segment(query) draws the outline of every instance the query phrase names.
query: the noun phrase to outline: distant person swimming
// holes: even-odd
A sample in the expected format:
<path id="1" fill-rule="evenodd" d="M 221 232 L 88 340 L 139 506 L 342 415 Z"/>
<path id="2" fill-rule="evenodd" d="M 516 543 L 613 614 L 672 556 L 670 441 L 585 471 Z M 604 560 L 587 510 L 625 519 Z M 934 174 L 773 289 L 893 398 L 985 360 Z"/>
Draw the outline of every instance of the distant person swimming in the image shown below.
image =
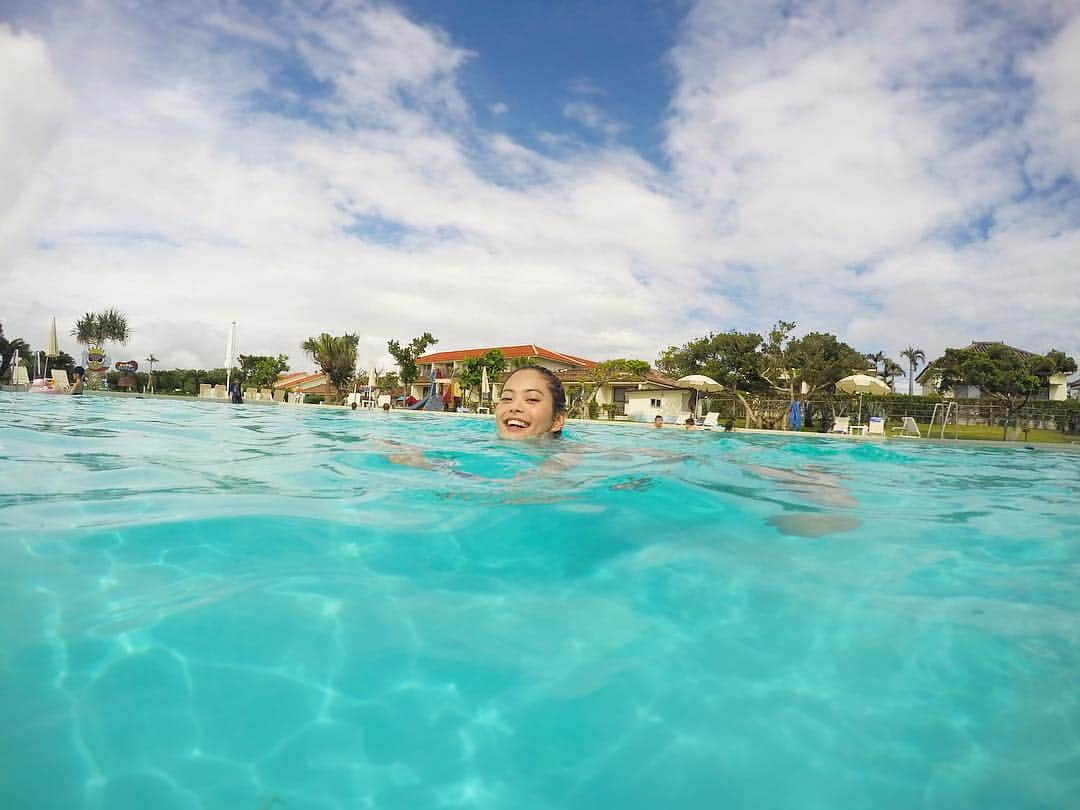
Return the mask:
<path id="1" fill-rule="evenodd" d="M 73 370 L 73 381 L 68 392 L 70 395 L 82 395 L 84 391 L 84 383 L 85 371 L 82 366 L 76 366 Z"/>

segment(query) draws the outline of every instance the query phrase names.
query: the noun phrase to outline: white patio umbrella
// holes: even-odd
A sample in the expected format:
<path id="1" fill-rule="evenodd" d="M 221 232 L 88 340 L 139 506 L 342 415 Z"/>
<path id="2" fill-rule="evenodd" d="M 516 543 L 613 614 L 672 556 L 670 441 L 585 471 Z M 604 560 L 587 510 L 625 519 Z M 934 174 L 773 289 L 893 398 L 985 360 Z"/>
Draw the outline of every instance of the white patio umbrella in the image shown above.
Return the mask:
<path id="1" fill-rule="evenodd" d="M 225 361 L 225 365 L 227 372 L 226 390 L 229 390 L 231 379 L 231 371 L 235 364 L 236 332 L 236 322 L 232 322 L 228 336 Z"/>
<path id="2" fill-rule="evenodd" d="M 482 376 L 480 394 L 480 406 L 482 406 L 484 393 L 489 387 L 489 380 L 487 367 L 485 365 L 482 369 Z"/>
<path id="3" fill-rule="evenodd" d="M 835 383 L 837 390 L 847 393 L 859 395 L 858 423 L 861 423 L 861 407 L 863 395 L 884 395 L 890 392 L 889 386 L 882 380 L 876 377 L 860 373 L 856 373 L 843 378 Z"/>
<path id="4" fill-rule="evenodd" d="M 724 386 L 712 378 L 705 375 L 695 374 L 682 377 L 676 381 L 681 385 L 686 386 L 703 393 L 718 392 L 724 390 Z"/>
<path id="5" fill-rule="evenodd" d="M 47 339 L 46 358 L 55 358 L 59 356 L 59 350 L 55 317 L 53 317 L 51 323 Z"/>
<path id="6" fill-rule="evenodd" d="M 367 384 L 369 391 L 369 400 L 372 396 L 377 386 L 377 373 L 374 360 L 369 362 L 368 371 Z"/>

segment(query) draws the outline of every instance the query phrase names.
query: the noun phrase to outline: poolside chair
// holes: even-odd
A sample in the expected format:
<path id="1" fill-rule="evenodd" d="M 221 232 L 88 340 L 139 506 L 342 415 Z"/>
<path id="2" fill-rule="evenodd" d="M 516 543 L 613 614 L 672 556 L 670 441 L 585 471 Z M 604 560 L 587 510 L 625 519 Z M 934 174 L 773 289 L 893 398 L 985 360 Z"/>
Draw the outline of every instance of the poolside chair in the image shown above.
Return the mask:
<path id="1" fill-rule="evenodd" d="M 211 393 L 212 385 L 207 383 L 199 384 L 199 389 L 198 398 L 211 398 Z"/>
<path id="2" fill-rule="evenodd" d="M 902 426 L 892 428 L 893 433 L 897 435 L 910 437 L 921 438 L 921 430 L 913 417 L 907 416 L 902 417 Z"/>
<path id="3" fill-rule="evenodd" d="M 392 405 L 392 399 L 391 395 L 387 394 L 383 394 L 378 396 L 377 401 L 377 406 L 381 409 L 385 403 L 385 405 Z"/>
<path id="4" fill-rule="evenodd" d="M 834 418 L 834 422 L 830 433 L 850 434 L 850 416 L 839 416 Z"/>
<path id="5" fill-rule="evenodd" d="M 243 395 L 245 399 L 251 400 L 253 401 L 257 399 L 258 392 L 256 388 L 246 388 Z"/>
<path id="6" fill-rule="evenodd" d="M 12 382 L 13 385 L 30 385 L 31 381 L 29 377 L 27 367 L 22 365 L 17 365 L 13 367 Z"/>
<path id="7" fill-rule="evenodd" d="M 680 412 L 677 416 L 675 422 L 679 427 L 685 425 L 687 419 L 691 418 L 694 415 L 688 411 L 686 412 Z"/>
<path id="8" fill-rule="evenodd" d="M 257 393 L 257 399 L 260 401 L 270 401 L 272 397 L 269 389 L 265 388 L 260 388 Z"/>
<path id="9" fill-rule="evenodd" d="M 71 386 L 66 370 L 62 369 L 53 369 L 51 374 L 56 388 L 61 391 L 68 391 Z"/>
<path id="10" fill-rule="evenodd" d="M 272 396 L 273 401 L 280 404 L 284 404 L 285 400 L 285 389 L 274 389 Z"/>
<path id="11" fill-rule="evenodd" d="M 870 417 L 867 424 L 866 433 L 867 436 L 885 436 L 885 420 L 880 417 Z"/>
<path id="12" fill-rule="evenodd" d="M 708 412 L 702 421 L 701 426 L 705 429 L 713 429 L 718 427 L 719 413 L 717 412 Z"/>

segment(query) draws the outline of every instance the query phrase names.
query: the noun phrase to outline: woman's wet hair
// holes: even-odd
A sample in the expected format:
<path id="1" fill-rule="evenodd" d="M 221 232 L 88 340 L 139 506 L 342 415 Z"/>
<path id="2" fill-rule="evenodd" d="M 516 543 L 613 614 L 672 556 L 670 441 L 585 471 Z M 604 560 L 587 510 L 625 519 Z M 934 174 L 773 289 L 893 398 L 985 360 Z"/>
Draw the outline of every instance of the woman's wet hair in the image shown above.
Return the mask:
<path id="1" fill-rule="evenodd" d="M 544 379 L 553 402 L 553 417 L 558 414 L 566 412 L 567 408 L 565 391 L 561 381 L 556 374 L 546 367 L 535 365 L 527 365 L 513 370 L 507 380 L 508 381 L 515 374 L 521 371 L 531 370 L 539 373 Z M 552 436 L 561 436 L 562 430 L 553 432 Z"/>

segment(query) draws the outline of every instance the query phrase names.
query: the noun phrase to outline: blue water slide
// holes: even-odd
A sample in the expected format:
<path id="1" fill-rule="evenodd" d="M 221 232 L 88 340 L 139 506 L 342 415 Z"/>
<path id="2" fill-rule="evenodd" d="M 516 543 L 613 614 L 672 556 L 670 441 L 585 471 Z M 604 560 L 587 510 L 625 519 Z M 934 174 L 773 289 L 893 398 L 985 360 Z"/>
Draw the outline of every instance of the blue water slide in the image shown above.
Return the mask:
<path id="1" fill-rule="evenodd" d="M 406 406 L 407 409 L 414 410 L 442 410 L 442 403 L 440 398 L 436 394 L 437 388 L 436 383 L 437 375 L 433 366 L 430 378 L 430 384 L 427 394 L 421 399 L 412 405 Z M 438 403 L 436 408 L 435 403 Z"/>

